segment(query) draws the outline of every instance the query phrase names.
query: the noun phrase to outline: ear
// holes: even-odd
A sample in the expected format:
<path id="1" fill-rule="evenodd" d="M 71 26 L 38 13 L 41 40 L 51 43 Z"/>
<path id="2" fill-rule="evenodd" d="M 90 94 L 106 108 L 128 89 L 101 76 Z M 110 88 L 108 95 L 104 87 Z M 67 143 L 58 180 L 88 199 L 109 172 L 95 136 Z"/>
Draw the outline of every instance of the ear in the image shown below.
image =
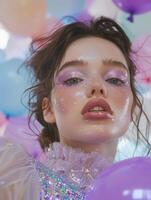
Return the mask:
<path id="1" fill-rule="evenodd" d="M 44 120 L 48 123 L 55 123 L 56 121 L 54 113 L 49 99 L 46 97 L 45 97 L 42 102 L 42 106 L 43 116 Z"/>

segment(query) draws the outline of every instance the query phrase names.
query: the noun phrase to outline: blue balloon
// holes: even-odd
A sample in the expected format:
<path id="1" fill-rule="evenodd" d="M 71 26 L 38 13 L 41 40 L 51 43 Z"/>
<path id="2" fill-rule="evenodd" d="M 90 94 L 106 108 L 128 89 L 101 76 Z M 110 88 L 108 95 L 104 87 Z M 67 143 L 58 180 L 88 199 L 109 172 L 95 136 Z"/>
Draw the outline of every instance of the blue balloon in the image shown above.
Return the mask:
<path id="1" fill-rule="evenodd" d="M 21 66 L 23 62 L 22 60 L 18 59 L 13 59 L 3 63 L 0 63 L 0 111 L 4 113 L 5 113 L 6 116 L 17 116 L 22 115 L 27 113 L 27 109 L 23 105 L 21 101 L 22 95 L 25 89 L 27 89 L 30 85 L 30 78 L 29 80 L 30 75 L 26 68 L 23 66 Z M 24 97 L 24 102 L 27 102 L 27 97 Z"/>
<path id="2" fill-rule="evenodd" d="M 6 60 L 6 56 L 4 52 L 5 51 L 0 49 L 0 63 L 5 61 Z"/>
<path id="3" fill-rule="evenodd" d="M 143 95 L 146 95 L 144 94 L 150 91 L 150 86 L 147 84 L 142 84 L 144 83 L 140 84 L 138 83 L 136 86 L 137 90 Z"/>
<path id="4" fill-rule="evenodd" d="M 47 4 L 48 12 L 50 15 L 58 17 L 58 18 L 62 18 L 63 16 L 67 16 L 71 15 L 73 16 L 77 15 L 76 16 L 82 12 L 83 12 L 84 7 L 85 3 L 85 0 L 79 0 L 81 1 L 75 0 L 57 0 L 53 1 L 47 0 Z"/>
<path id="5" fill-rule="evenodd" d="M 76 18 L 75 18 L 72 16 L 66 16 L 61 18 L 61 22 L 65 25 L 66 25 L 76 22 Z"/>

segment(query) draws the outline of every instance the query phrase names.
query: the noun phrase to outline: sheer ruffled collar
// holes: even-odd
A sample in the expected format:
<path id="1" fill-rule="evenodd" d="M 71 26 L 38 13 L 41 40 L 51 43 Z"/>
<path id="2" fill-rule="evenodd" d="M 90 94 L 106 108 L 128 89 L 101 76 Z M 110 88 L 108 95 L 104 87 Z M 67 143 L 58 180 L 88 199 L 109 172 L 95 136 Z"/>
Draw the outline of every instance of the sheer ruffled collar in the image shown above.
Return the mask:
<path id="1" fill-rule="evenodd" d="M 81 188 L 87 188 L 99 173 L 105 168 L 112 163 L 111 159 L 107 159 L 102 157 L 99 152 L 86 153 L 81 151 L 80 149 L 75 149 L 66 145 L 62 144 L 58 142 L 54 142 L 49 148 L 47 154 L 46 152 L 47 161 L 45 164 L 51 169 L 60 175 L 64 177 L 69 181 L 73 183 L 78 185 Z"/>

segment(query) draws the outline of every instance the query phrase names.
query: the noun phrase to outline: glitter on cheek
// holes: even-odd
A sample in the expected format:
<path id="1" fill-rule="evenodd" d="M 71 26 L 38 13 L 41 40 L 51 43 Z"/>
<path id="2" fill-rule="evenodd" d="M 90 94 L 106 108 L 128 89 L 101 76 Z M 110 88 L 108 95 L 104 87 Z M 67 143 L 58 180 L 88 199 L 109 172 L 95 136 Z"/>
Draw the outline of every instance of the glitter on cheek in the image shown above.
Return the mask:
<path id="1" fill-rule="evenodd" d="M 60 116 L 64 116 L 70 114 L 73 108 L 73 106 L 77 108 L 81 107 L 82 102 L 84 102 L 86 97 L 85 92 L 86 90 L 85 85 L 79 84 L 79 86 L 73 87 L 67 87 L 60 85 L 55 86 L 55 89 L 52 95 L 55 109 L 56 113 Z"/>
<path id="2" fill-rule="evenodd" d="M 75 90 L 73 89 L 69 89 L 62 86 L 58 86 L 60 85 L 56 86 L 55 91 L 52 96 L 54 104 L 55 110 L 61 114 L 63 115 L 69 113 L 67 112 L 71 112 L 71 107 L 72 109 L 73 105 L 76 101 Z"/>
<path id="3" fill-rule="evenodd" d="M 123 109 L 120 116 L 121 116 L 120 119 L 121 123 L 125 118 L 129 118 L 127 117 L 131 114 L 129 114 L 130 112 L 132 103 L 131 102 L 131 98 L 127 97 L 125 100 L 125 102 L 123 106 Z"/>
<path id="4" fill-rule="evenodd" d="M 60 87 L 61 86 L 55 86 L 52 91 L 51 94 L 51 101 L 54 112 L 58 112 L 65 113 L 65 109 L 64 105 L 65 103 L 63 91 Z"/>
<path id="5" fill-rule="evenodd" d="M 120 121 L 124 120 L 124 117 L 128 116 L 131 111 L 132 107 L 133 99 L 133 95 L 130 87 L 119 87 L 117 91 L 117 88 L 116 91 L 114 90 L 110 93 L 112 101 L 113 102 L 114 102 L 113 106 L 112 104 L 113 110 L 117 111 L 115 112 L 118 117 Z"/>
<path id="6" fill-rule="evenodd" d="M 80 98 L 85 99 L 85 92 L 83 91 L 78 91 L 74 94 L 76 98 Z"/>
<path id="7" fill-rule="evenodd" d="M 125 99 L 130 98 L 132 95 L 131 88 L 127 87 L 117 87 L 119 88 L 114 88 L 110 94 L 111 94 L 112 98 L 116 104 L 117 106 L 122 107 L 123 107 L 123 104 L 125 104 Z"/>

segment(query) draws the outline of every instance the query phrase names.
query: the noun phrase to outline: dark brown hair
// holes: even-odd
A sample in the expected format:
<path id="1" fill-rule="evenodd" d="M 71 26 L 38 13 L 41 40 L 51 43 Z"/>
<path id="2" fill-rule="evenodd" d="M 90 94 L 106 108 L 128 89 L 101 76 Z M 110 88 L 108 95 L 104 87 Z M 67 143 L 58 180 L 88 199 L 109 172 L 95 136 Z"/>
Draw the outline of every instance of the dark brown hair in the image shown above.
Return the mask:
<path id="1" fill-rule="evenodd" d="M 31 112 L 30 119 L 33 115 L 40 123 L 44 128 L 39 136 L 39 140 L 42 148 L 45 150 L 45 148 L 49 147 L 49 144 L 55 141 L 59 141 L 59 135 L 58 130 L 56 124 L 50 124 L 46 123 L 43 117 L 42 102 L 44 97 L 50 97 L 51 91 L 54 85 L 54 75 L 57 71 L 64 55 L 66 51 L 70 44 L 78 39 L 93 36 L 106 39 L 114 43 L 122 52 L 127 62 L 130 74 L 130 84 L 134 99 L 131 113 L 132 121 L 137 129 L 137 143 L 140 138 L 144 140 L 150 148 L 150 145 L 148 140 L 149 136 L 149 127 L 150 123 L 148 118 L 143 109 L 141 99 L 138 97 L 142 95 L 137 90 L 135 86 L 135 75 L 137 70 L 135 65 L 131 59 L 131 43 L 129 39 L 123 30 L 114 20 L 104 17 L 97 18 L 99 19 L 91 20 L 86 22 L 76 21 L 70 24 L 60 27 L 52 33 L 46 36 L 39 38 L 32 42 L 31 47 L 31 54 L 29 59 L 27 60 L 26 65 L 32 70 L 34 78 L 34 82 L 32 87 L 27 90 L 30 91 L 29 102 L 29 108 Z M 145 134 L 142 133 L 139 126 L 140 119 L 143 113 L 145 117 L 146 121 L 146 130 Z"/>

